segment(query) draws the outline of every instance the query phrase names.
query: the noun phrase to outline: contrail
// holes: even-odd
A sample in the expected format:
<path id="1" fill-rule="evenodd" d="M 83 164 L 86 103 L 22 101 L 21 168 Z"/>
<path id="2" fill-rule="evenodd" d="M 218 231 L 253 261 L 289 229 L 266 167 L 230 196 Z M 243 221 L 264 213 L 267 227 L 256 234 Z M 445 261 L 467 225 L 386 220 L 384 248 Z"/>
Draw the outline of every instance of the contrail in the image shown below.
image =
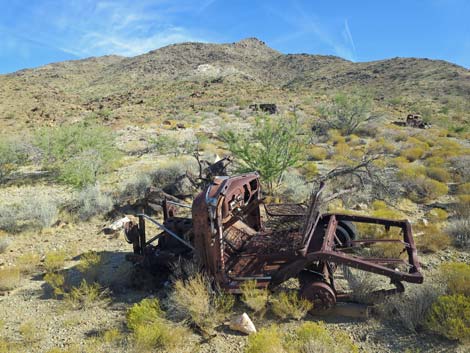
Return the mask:
<path id="1" fill-rule="evenodd" d="M 349 42 L 355 53 L 356 53 L 356 49 L 352 35 L 349 27 L 347 19 L 345 19 L 345 30 L 346 36 Z"/>

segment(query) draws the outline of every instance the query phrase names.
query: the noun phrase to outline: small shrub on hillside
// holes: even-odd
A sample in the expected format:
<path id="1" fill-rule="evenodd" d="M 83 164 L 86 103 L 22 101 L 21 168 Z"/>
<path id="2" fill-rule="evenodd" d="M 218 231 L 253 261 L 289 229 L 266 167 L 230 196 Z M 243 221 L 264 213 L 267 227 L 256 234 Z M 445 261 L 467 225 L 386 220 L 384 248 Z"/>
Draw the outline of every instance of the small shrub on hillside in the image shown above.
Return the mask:
<path id="1" fill-rule="evenodd" d="M 309 160 L 318 161 L 322 161 L 328 158 L 329 154 L 328 150 L 326 148 L 322 147 L 314 146 L 312 146 L 307 149 L 307 155 Z"/>
<path id="2" fill-rule="evenodd" d="M 464 183 L 458 186 L 458 194 L 465 194 L 470 195 L 470 183 Z"/>
<path id="3" fill-rule="evenodd" d="M 90 251 L 81 255 L 79 264 L 77 265 L 77 269 L 82 273 L 87 280 L 93 281 L 97 280 L 99 270 L 99 266 L 102 261 L 101 255 L 94 251 Z"/>
<path id="4" fill-rule="evenodd" d="M 46 289 L 45 293 L 52 291 L 52 295 L 56 298 L 62 297 L 66 292 L 65 289 L 65 277 L 63 273 L 50 272 L 45 274 L 43 280 L 44 278 L 45 283 L 50 287 Z"/>
<path id="5" fill-rule="evenodd" d="M 349 337 L 346 333 L 330 329 L 322 322 L 305 322 L 295 330 L 293 334 L 287 337 L 285 345 L 288 352 L 300 352 L 311 353 L 320 352 L 343 353 L 355 353 L 359 352 L 359 348 Z"/>
<path id="6" fill-rule="evenodd" d="M 54 272 L 59 270 L 63 268 L 64 267 L 67 256 L 66 252 L 64 251 L 51 251 L 46 254 L 44 259 L 43 266 L 47 273 L 48 272 Z"/>
<path id="7" fill-rule="evenodd" d="M 0 184 L 4 182 L 7 176 L 18 168 L 18 167 L 26 162 L 28 153 L 27 152 L 23 142 L 18 139 L 4 136 L 0 136 Z"/>
<path id="8" fill-rule="evenodd" d="M 402 150 L 400 153 L 401 156 L 406 158 L 407 160 L 411 162 L 415 161 L 419 159 L 424 156 L 425 151 L 423 148 L 419 147 L 413 147 Z"/>
<path id="9" fill-rule="evenodd" d="M 458 340 L 462 342 L 466 342 L 470 341 L 470 298 L 463 295 L 440 296 L 432 306 L 426 318 L 426 327 L 430 330 L 452 340 Z"/>
<path id="10" fill-rule="evenodd" d="M 470 265 L 465 263 L 460 263 L 457 262 L 453 263 L 446 263 L 441 266 L 440 271 L 443 278 L 447 286 L 448 293 L 452 295 L 455 294 L 462 294 L 470 297 Z"/>
<path id="11" fill-rule="evenodd" d="M 166 352 L 175 350 L 176 351 L 183 346 L 189 333 L 185 327 L 177 326 L 165 319 L 165 314 L 161 308 L 158 299 L 145 299 L 140 302 L 133 305 L 127 312 L 127 325 L 132 332 L 132 343 L 138 351 L 164 351 Z"/>
<path id="12" fill-rule="evenodd" d="M 11 233 L 16 233 L 28 228 L 37 229 L 45 228 L 51 226 L 57 219 L 59 208 L 59 204 L 56 198 L 42 193 L 38 194 L 28 192 L 25 195 L 11 203 L 7 203 L 0 205 L 0 228 Z"/>
<path id="13" fill-rule="evenodd" d="M 441 167 L 446 164 L 446 160 L 441 157 L 434 157 L 436 156 L 427 158 L 424 160 L 424 164 L 428 167 L 434 168 L 435 167 Z"/>
<path id="14" fill-rule="evenodd" d="M 282 319 L 292 318 L 293 319 L 299 320 L 307 315 L 308 311 L 313 308 L 313 304 L 309 301 L 303 298 L 300 298 L 296 291 L 291 291 L 289 292 L 281 292 L 271 298 L 271 308 L 274 314 Z"/>
<path id="15" fill-rule="evenodd" d="M 439 208 L 434 208 L 427 212 L 426 215 L 426 219 L 433 222 L 442 222 L 446 221 L 448 217 L 448 213 L 444 210 Z"/>
<path id="16" fill-rule="evenodd" d="M 257 283 L 254 279 L 253 281 L 245 281 L 240 287 L 242 298 L 243 303 L 249 307 L 253 311 L 262 315 L 264 314 L 268 300 L 268 290 L 263 288 L 257 288 Z"/>
<path id="17" fill-rule="evenodd" d="M 39 332 L 34 323 L 35 322 L 29 321 L 25 322 L 19 326 L 18 330 L 20 334 L 22 337 L 22 341 L 28 344 L 31 344 L 41 339 L 41 332 Z"/>
<path id="18" fill-rule="evenodd" d="M 416 178 L 403 180 L 403 183 L 408 193 L 408 197 L 413 201 L 417 203 L 421 203 L 433 200 L 445 195 L 448 193 L 448 187 L 447 185 L 436 180 L 430 179 L 424 176 L 417 176 Z"/>
<path id="19" fill-rule="evenodd" d="M 343 274 L 347 281 L 350 288 L 352 292 L 352 298 L 356 301 L 360 303 L 369 304 L 373 304 L 377 298 L 372 296 L 371 293 L 375 291 L 380 289 L 381 282 L 381 278 L 377 275 L 368 272 L 357 270 L 352 269 L 346 266 L 343 266 Z M 385 253 L 387 251 L 382 251 Z"/>
<path id="20" fill-rule="evenodd" d="M 5 253 L 8 248 L 11 242 L 11 240 L 5 235 L 0 235 L 0 254 Z"/>
<path id="21" fill-rule="evenodd" d="M 189 321 L 193 323 L 206 332 L 211 330 L 218 325 L 219 320 L 223 318 L 231 309 L 234 303 L 233 297 L 229 295 L 221 295 L 212 289 L 209 279 L 200 273 L 195 275 L 187 280 L 180 279 L 175 282 L 173 291 L 170 296 L 169 304 L 172 309 L 172 314 Z"/>
<path id="22" fill-rule="evenodd" d="M 135 304 L 128 310 L 127 315 L 127 325 L 131 330 L 135 330 L 139 326 L 143 325 L 147 325 L 157 321 L 165 317 L 165 312 L 161 309 L 159 301 L 156 297 L 151 299 L 147 298 Z"/>
<path id="23" fill-rule="evenodd" d="M 281 197 L 285 200 L 293 202 L 301 202 L 305 200 L 309 196 L 311 192 L 311 187 L 304 178 L 304 177 L 298 174 L 294 171 L 290 172 L 290 171 L 283 174 L 282 183 L 275 194 Z M 311 165 L 307 163 L 306 166 Z"/>
<path id="24" fill-rule="evenodd" d="M 80 124 L 66 125 L 58 127 L 41 129 L 36 133 L 35 140 L 35 145 L 42 150 L 44 158 L 44 165 L 59 172 L 59 180 L 67 183 L 73 186 L 81 187 L 95 182 L 98 175 L 108 171 L 112 165 L 119 157 L 114 141 L 114 137 L 110 130 L 97 124 L 93 125 L 89 123 L 78 123 Z"/>
<path id="25" fill-rule="evenodd" d="M 87 220 L 96 215 L 105 214 L 111 210 L 114 203 L 111 197 L 103 192 L 98 184 L 94 184 L 96 185 L 89 186 L 77 193 L 74 202 L 73 212 L 82 220 Z"/>
<path id="26" fill-rule="evenodd" d="M 453 240 L 456 246 L 463 248 L 470 247 L 470 219 L 466 218 L 459 218 L 450 222 L 446 229 L 446 231 L 450 236 Z"/>
<path id="27" fill-rule="evenodd" d="M 438 181 L 448 183 L 446 182 L 450 182 L 451 178 L 450 174 L 446 169 L 438 167 L 428 167 L 426 170 L 426 175 L 431 178 Z"/>
<path id="28" fill-rule="evenodd" d="M 416 234 L 421 233 L 420 235 L 416 237 L 416 244 L 419 250 L 425 253 L 428 252 L 435 252 L 447 249 L 451 245 L 452 241 L 448 234 L 442 231 L 442 229 L 436 224 L 429 224 L 426 226 L 422 225 L 418 225 L 414 226 L 414 230 Z"/>
<path id="29" fill-rule="evenodd" d="M 103 289 L 98 283 L 89 283 L 85 280 L 83 280 L 78 287 L 72 287 L 69 292 L 64 294 L 64 298 L 71 307 L 75 309 L 87 309 L 94 306 L 101 306 L 109 304 L 109 292 L 107 289 Z"/>
<path id="30" fill-rule="evenodd" d="M 402 326 L 411 331 L 415 332 L 423 328 L 425 318 L 430 308 L 437 298 L 444 293 L 445 289 L 444 287 L 436 283 L 425 283 L 420 285 L 411 285 L 407 287 L 405 292 L 401 294 L 389 297 L 380 305 L 380 309 L 382 316 L 385 320 L 393 320 L 399 322 Z"/>
<path id="31" fill-rule="evenodd" d="M 12 290 L 18 286 L 20 282 L 20 271 L 18 268 L 12 267 L 8 267 L 4 268 L 0 268 L 0 292 Z"/>
<path id="32" fill-rule="evenodd" d="M 17 258 L 16 263 L 22 273 L 27 274 L 34 272 L 36 270 L 40 263 L 40 257 L 38 253 L 30 252 L 22 255 Z"/>
<path id="33" fill-rule="evenodd" d="M 274 353 L 287 353 L 283 345 L 283 334 L 278 326 L 272 325 L 272 326 L 260 329 L 258 332 L 249 336 L 247 344 L 245 348 L 245 353 L 263 353 L 267 352 Z"/>

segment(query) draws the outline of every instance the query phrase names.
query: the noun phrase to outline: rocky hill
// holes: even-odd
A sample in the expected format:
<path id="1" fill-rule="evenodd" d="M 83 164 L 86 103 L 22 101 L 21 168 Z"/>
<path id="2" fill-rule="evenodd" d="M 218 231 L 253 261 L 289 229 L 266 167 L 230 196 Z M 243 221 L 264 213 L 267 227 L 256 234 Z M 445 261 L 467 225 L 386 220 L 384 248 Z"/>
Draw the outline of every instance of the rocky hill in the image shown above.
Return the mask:
<path id="1" fill-rule="evenodd" d="M 113 118 L 146 118 L 168 114 L 177 109 L 210 110 L 221 105 L 241 105 L 265 99 L 281 104 L 304 101 L 310 97 L 342 91 L 360 90 L 369 92 L 378 102 L 382 101 L 401 114 L 411 109 L 432 108 L 434 116 L 445 107 L 447 113 L 452 110 L 452 118 L 461 123 L 465 123 L 470 93 L 470 70 L 444 61 L 409 58 L 399 58 L 363 63 L 354 63 L 337 57 L 305 54 L 283 54 L 270 48 L 263 42 L 255 38 L 249 38 L 230 44 L 184 43 L 167 46 L 136 57 L 127 58 L 116 56 L 109 56 L 57 63 L 0 76 L 0 121 L 2 125 L 19 127 L 39 123 L 52 124 L 80 119 L 92 112 L 100 112 Z"/>

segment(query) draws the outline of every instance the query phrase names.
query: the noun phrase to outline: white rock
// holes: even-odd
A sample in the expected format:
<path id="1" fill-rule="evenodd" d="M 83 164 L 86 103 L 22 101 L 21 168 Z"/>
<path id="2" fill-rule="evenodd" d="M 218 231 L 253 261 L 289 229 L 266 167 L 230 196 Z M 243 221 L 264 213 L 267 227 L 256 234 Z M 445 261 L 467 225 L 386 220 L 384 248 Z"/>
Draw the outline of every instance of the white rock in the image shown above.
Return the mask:
<path id="1" fill-rule="evenodd" d="M 112 233 L 117 231 L 123 228 L 125 223 L 130 222 L 130 219 L 126 216 L 122 218 L 117 220 L 110 225 L 106 227 L 103 228 L 103 232 L 106 234 Z"/>
<path id="2" fill-rule="evenodd" d="M 241 314 L 243 315 L 238 316 L 231 320 L 229 327 L 233 330 L 239 331 L 246 334 L 250 334 L 255 333 L 257 332 L 255 327 L 253 323 L 249 317 L 246 313 Z"/>

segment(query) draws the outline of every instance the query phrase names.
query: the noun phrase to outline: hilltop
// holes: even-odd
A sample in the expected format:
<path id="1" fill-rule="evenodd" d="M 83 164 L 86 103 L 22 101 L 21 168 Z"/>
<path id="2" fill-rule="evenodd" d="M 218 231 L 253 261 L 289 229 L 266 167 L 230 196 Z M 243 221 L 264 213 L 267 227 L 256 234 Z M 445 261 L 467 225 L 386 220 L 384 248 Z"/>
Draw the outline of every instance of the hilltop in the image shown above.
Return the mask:
<path id="1" fill-rule="evenodd" d="M 108 56 L 56 63 L 33 69 L 28 69 L 0 76 L 0 123 L 14 129 L 39 124 L 55 124 L 80 120 L 92 113 L 103 113 L 111 123 L 117 119 L 131 119 L 136 122 L 166 116 L 178 110 L 210 111 L 222 105 L 244 108 L 251 103 L 266 100 L 282 105 L 296 104 L 309 113 L 312 109 L 311 104 L 305 103 L 340 91 L 367 91 L 380 105 L 400 117 L 410 111 L 423 111 L 436 120 L 443 120 L 438 116 L 443 111 L 456 124 L 465 124 L 468 118 L 467 114 L 470 94 L 470 70 L 445 61 L 411 58 L 396 58 L 371 62 L 354 63 L 337 57 L 306 54 L 283 54 L 270 48 L 263 42 L 255 38 L 250 38 L 228 44 L 188 43 L 170 45 L 135 57 Z M 196 100 L 190 95 L 198 92 Z"/>

